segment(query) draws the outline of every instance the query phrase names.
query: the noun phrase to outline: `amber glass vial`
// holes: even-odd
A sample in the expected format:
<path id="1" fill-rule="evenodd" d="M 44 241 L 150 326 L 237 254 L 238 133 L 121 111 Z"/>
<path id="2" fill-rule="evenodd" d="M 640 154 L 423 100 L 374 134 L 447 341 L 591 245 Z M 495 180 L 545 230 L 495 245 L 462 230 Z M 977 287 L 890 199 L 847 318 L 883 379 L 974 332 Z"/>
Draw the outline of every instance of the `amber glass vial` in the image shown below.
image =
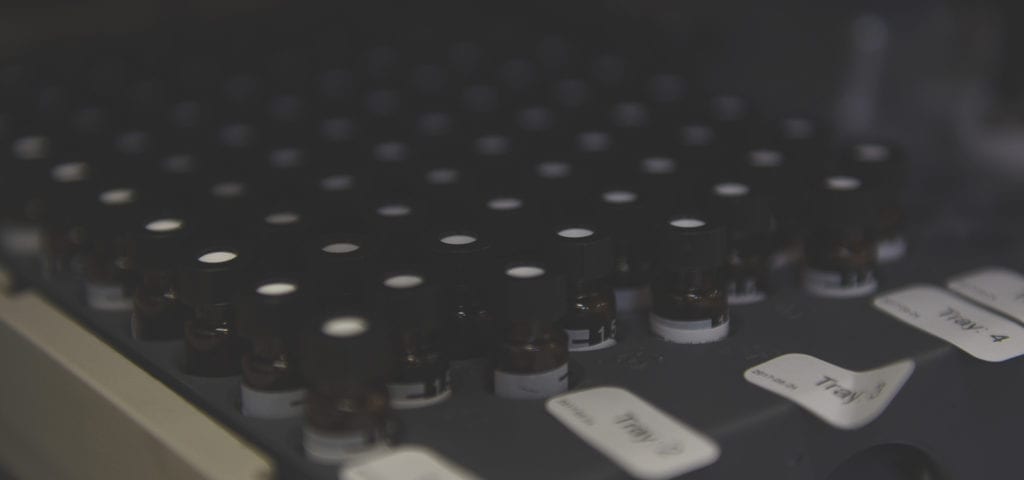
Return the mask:
<path id="1" fill-rule="evenodd" d="M 772 239 L 774 222 L 765 200 L 746 183 L 727 181 L 715 184 L 711 189 L 709 203 L 709 210 L 715 218 L 728 228 L 730 243 L 726 273 L 727 281 L 728 301 L 729 305 L 742 305 L 754 303 L 764 300 L 769 293 L 769 260 L 772 253 Z"/>
<path id="2" fill-rule="evenodd" d="M 84 295 L 87 303 L 91 308 L 104 311 L 130 311 L 132 307 L 132 295 L 138 282 L 136 273 L 129 268 L 128 253 L 128 231 L 137 223 L 140 212 L 139 200 L 136 189 L 129 187 L 118 187 L 101 190 L 95 198 L 91 209 L 88 229 L 91 240 L 91 247 L 85 256 L 84 267 Z"/>
<path id="3" fill-rule="evenodd" d="M 196 314 L 185 322 L 185 369 L 188 374 L 209 377 L 217 377 L 234 375 L 240 372 L 244 344 L 236 331 L 236 315 L 237 307 L 235 300 L 245 265 L 238 248 L 233 246 L 207 246 L 190 250 L 179 270 L 179 295 L 183 303 L 191 307 Z"/>
<path id="4" fill-rule="evenodd" d="M 376 246 L 367 236 L 355 233 L 330 233 L 315 237 L 307 246 L 306 264 L 310 278 L 314 281 L 313 292 L 319 304 L 328 307 L 342 307 L 367 306 L 368 288 L 374 275 L 372 268 L 378 254 Z"/>
<path id="5" fill-rule="evenodd" d="M 397 425 L 390 406 L 386 380 L 391 377 L 393 357 L 385 329 L 357 310 L 321 315 L 302 335 L 301 370 L 309 389 L 304 412 L 303 445 L 307 458 L 319 463 L 337 464 L 387 445 L 395 440 Z"/>
<path id="6" fill-rule="evenodd" d="M 856 176 L 834 175 L 823 179 L 812 202 L 812 226 L 806 242 L 805 264 L 803 272 L 803 287 L 810 293 L 824 297 L 845 298 L 869 295 L 877 289 L 878 283 L 875 274 L 877 246 L 873 227 L 878 215 L 874 193 Z"/>
<path id="7" fill-rule="evenodd" d="M 140 274 L 140 283 L 134 292 L 131 325 L 133 338 L 144 340 L 163 340 L 182 338 L 185 323 L 193 317 L 193 311 L 179 300 L 175 273 L 181 253 L 181 246 L 187 239 L 187 226 L 185 220 L 176 216 L 155 216 L 142 221 L 141 227 L 132 232 L 129 257 L 131 265 Z"/>
<path id="8" fill-rule="evenodd" d="M 421 272 L 409 270 L 384 275 L 375 295 L 374 317 L 387 324 L 392 338 L 394 361 L 393 375 L 387 383 L 393 408 L 404 409 L 426 407 L 443 401 L 451 395 L 449 361 L 442 347 L 443 332 L 438 317 L 437 290 Z"/>
<path id="9" fill-rule="evenodd" d="M 503 268 L 500 286 L 496 290 L 494 310 L 500 316 L 499 337 L 494 354 L 494 392 L 501 397 L 515 399 L 542 399 L 567 391 L 569 382 L 568 353 L 568 336 L 559 324 L 567 309 L 565 277 L 554 272 L 544 263 L 537 261 L 517 261 L 508 264 Z"/>
<path id="10" fill-rule="evenodd" d="M 238 332 L 246 341 L 247 347 L 242 359 L 241 410 L 244 415 L 261 418 L 287 418 L 301 415 L 305 392 L 295 362 L 298 337 L 304 318 L 308 315 L 305 294 L 296 280 L 286 277 L 277 277 L 270 275 L 248 284 L 240 293 L 238 319 Z"/>
<path id="11" fill-rule="evenodd" d="M 486 356 L 494 340 L 496 330 L 494 317 L 486 305 L 490 287 L 490 271 L 495 267 L 494 252 L 490 242 L 475 231 L 468 229 L 447 230 L 432 237 L 429 247 L 430 274 L 437 280 L 439 292 L 439 321 L 444 332 L 443 337 L 444 349 L 452 360 L 461 360 Z"/>
<path id="12" fill-rule="evenodd" d="M 725 275 L 727 244 L 726 230 L 704 217 L 691 215 L 677 215 L 669 218 L 662 227 L 657 266 L 652 283 L 652 310 L 650 316 L 650 327 L 654 334 L 670 342 L 687 344 L 708 343 L 724 339 L 729 333 L 729 319 Z"/>
<path id="13" fill-rule="evenodd" d="M 852 146 L 849 151 L 846 167 L 876 193 L 878 214 L 873 226 L 876 233 L 876 257 L 879 264 L 889 263 L 902 259 L 908 250 L 908 244 L 904 233 L 906 218 L 901 196 L 908 180 L 908 167 L 905 153 L 895 145 L 878 142 L 863 142 Z"/>
<path id="14" fill-rule="evenodd" d="M 645 311 L 650 308 L 650 281 L 653 261 L 651 236 L 646 221 L 648 216 L 643 207 L 640 194 L 635 189 L 625 188 L 614 188 L 602 192 L 597 206 L 598 216 L 604 229 L 611 236 L 613 249 L 612 276 L 616 307 L 619 313 L 631 313 Z"/>
<path id="15" fill-rule="evenodd" d="M 569 309 L 561 323 L 568 336 L 570 351 L 585 351 L 612 347 L 616 342 L 616 307 L 611 278 L 613 267 L 612 240 L 592 225 L 582 224 L 566 224 L 556 228 L 548 243 L 550 262 L 566 274 Z"/>

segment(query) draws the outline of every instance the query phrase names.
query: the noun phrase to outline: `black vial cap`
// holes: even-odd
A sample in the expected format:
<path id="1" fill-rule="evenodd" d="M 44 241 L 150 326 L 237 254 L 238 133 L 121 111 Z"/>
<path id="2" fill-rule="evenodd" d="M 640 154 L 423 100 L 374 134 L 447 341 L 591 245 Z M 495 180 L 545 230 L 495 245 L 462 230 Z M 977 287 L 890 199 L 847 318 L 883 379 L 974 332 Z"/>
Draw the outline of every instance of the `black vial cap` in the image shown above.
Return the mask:
<path id="1" fill-rule="evenodd" d="M 237 293 L 238 285 L 242 278 L 246 260 L 238 247 L 226 245 L 208 245 L 203 247 L 189 249 L 178 272 L 178 294 L 182 302 L 191 306 L 223 304 L 232 301 Z"/>
<path id="2" fill-rule="evenodd" d="M 338 286 L 345 286 L 358 289 L 359 285 L 363 284 L 370 272 L 378 251 L 375 245 L 367 236 L 356 233 L 330 233 L 315 237 L 306 247 L 307 251 L 306 264 L 313 280 L 325 288 L 334 288 Z"/>
<path id="3" fill-rule="evenodd" d="M 302 333 L 299 366 L 302 376 L 314 387 L 326 384 L 383 382 L 389 378 L 393 367 L 390 342 L 386 329 L 382 323 L 373 321 L 361 311 L 341 311 L 318 315 Z"/>
<path id="4" fill-rule="evenodd" d="M 420 330 L 430 330 L 438 327 L 437 290 L 424 274 L 416 270 L 391 272 L 381 277 L 375 297 L 375 317 L 397 331 Z"/>
<path id="5" fill-rule="evenodd" d="M 525 260 L 517 260 L 505 264 L 500 273 L 500 281 L 495 293 L 493 308 L 509 323 L 518 323 L 541 327 L 554 325 L 568 310 L 565 276 L 561 273 L 554 271 L 549 264 L 541 261 Z"/>
<path id="6" fill-rule="evenodd" d="M 454 284 L 483 281 L 487 275 L 495 266 L 494 253 L 491 243 L 479 233 L 466 227 L 440 231 L 429 239 L 428 253 L 430 271 L 439 281 L 449 284 Z"/>
<path id="7" fill-rule="evenodd" d="M 176 267 L 181 253 L 181 249 L 188 236 L 188 223 L 182 216 L 173 214 L 153 215 L 145 216 L 130 233 L 129 255 L 134 266 L 142 270 L 151 269 L 168 269 Z"/>
<path id="8" fill-rule="evenodd" d="M 304 300 L 306 296 L 302 285 L 292 277 L 261 276 L 258 280 L 248 282 L 240 292 L 238 316 L 238 331 L 241 336 L 250 338 L 266 336 L 289 337 L 299 332 L 306 314 L 307 304 Z"/>
<path id="9" fill-rule="evenodd" d="M 564 271 L 571 281 L 591 281 L 608 277 L 613 273 L 613 244 L 610 237 L 593 225 L 585 224 L 565 224 L 555 228 L 551 236 L 548 248 L 548 252 L 551 263 L 559 266 L 560 270 Z"/>
<path id="10" fill-rule="evenodd" d="M 751 185 L 741 182 L 725 181 L 714 184 L 710 191 L 708 210 L 715 219 L 723 223 L 729 228 L 732 237 L 736 238 L 769 233 L 773 227 L 773 221 L 771 213 L 765 201 Z"/>
<path id="11" fill-rule="evenodd" d="M 830 175 L 821 180 L 815 193 L 815 197 L 811 203 L 812 218 L 815 224 L 825 226 L 840 228 L 863 228 L 874 224 L 878 216 L 878 206 L 876 196 L 876 192 L 871 189 L 867 183 L 858 177 L 847 175 Z"/>
<path id="12" fill-rule="evenodd" d="M 91 205 L 89 222 L 92 235 L 101 238 L 107 238 L 122 235 L 132 229 L 139 220 L 142 214 L 140 194 L 136 188 L 126 185 L 119 185 L 102 189 L 98 191 Z"/>
<path id="13" fill-rule="evenodd" d="M 661 261 L 665 269 L 678 271 L 684 270 L 717 268 L 725 264 L 729 244 L 726 229 L 703 216 L 681 214 L 669 217 L 662 226 L 663 231 L 660 249 Z"/>
<path id="14" fill-rule="evenodd" d="M 853 145 L 847 150 L 844 167 L 868 184 L 870 188 L 878 189 L 890 193 L 894 193 L 904 186 L 908 179 L 908 168 L 905 154 L 898 146 L 885 142 L 862 142 Z"/>

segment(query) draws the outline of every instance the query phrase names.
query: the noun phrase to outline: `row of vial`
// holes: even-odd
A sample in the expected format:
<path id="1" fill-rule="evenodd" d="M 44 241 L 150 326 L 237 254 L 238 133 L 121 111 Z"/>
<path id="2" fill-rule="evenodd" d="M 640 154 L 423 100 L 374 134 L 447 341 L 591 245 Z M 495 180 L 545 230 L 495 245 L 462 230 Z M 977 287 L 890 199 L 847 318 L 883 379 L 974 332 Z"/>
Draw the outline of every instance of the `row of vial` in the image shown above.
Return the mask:
<path id="1" fill-rule="evenodd" d="M 53 241 L 82 242 L 73 236 L 92 236 L 80 262 L 88 304 L 101 310 L 131 310 L 132 335 L 141 340 L 185 339 L 187 372 L 209 376 L 241 374 L 242 412 L 249 416 L 275 418 L 305 414 L 304 444 L 311 459 L 332 462 L 392 439 L 396 428 L 390 409 L 430 406 L 450 396 L 449 360 L 488 357 L 492 360 L 494 394 L 508 398 L 543 398 L 568 389 L 568 353 L 614 347 L 617 317 L 625 313 L 646 312 L 650 333 L 680 345 L 725 339 L 729 331 L 728 305 L 761 301 L 771 289 L 768 279 L 773 260 L 783 264 L 799 239 L 803 244 L 803 285 L 812 294 L 835 297 L 863 296 L 876 288 L 875 260 L 899 256 L 903 239 L 896 233 L 879 244 L 877 234 L 892 215 L 883 208 L 884 191 L 853 175 L 823 177 L 812 196 L 808 231 L 790 237 L 750 185 L 730 180 L 710 187 L 711 202 L 705 213 L 675 213 L 650 221 L 637 209 L 638 192 L 614 188 L 601 193 L 603 218 L 541 226 L 502 222 L 507 227 L 541 229 L 542 247 L 515 252 L 501 244 L 521 231 L 459 227 L 429 235 L 420 264 L 396 264 L 384 238 L 349 234 L 331 234 L 303 240 L 304 271 L 267 269 L 262 257 L 270 252 L 203 237 L 185 217 L 144 215 L 131 225 L 87 225 L 84 232 L 65 231 L 47 240 L 43 258 L 51 258 Z M 95 200 L 115 210 L 135 204 L 135 192 L 124 187 L 101 191 Z M 523 207 L 516 197 L 495 197 L 486 204 L 496 215 Z M 270 226 L 286 226 L 300 220 L 295 212 L 274 212 L 261 219 Z M 2 238 L 7 245 L 29 237 L 22 226 L 4 225 Z M 889 160 L 869 149 L 862 160 L 868 165 Z M 389 217 L 408 214 L 393 208 L 375 213 Z M 113 214 L 97 217 L 113 223 L 130 217 Z"/>

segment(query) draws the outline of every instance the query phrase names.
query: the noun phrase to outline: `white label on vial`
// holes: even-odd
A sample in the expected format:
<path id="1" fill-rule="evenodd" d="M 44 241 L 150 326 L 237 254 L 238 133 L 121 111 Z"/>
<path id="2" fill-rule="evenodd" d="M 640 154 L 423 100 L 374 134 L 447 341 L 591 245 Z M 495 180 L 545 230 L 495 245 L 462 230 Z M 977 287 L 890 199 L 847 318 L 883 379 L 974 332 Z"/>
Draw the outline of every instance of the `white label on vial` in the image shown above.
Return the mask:
<path id="1" fill-rule="evenodd" d="M 494 370 L 494 384 L 495 394 L 500 397 L 514 399 L 544 399 L 568 390 L 568 382 L 569 372 L 568 363 L 548 371 L 534 374 L 521 374 L 504 372 L 499 370 Z"/>
<path id="2" fill-rule="evenodd" d="M 760 290 L 756 279 L 747 277 L 730 282 L 727 287 L 728 301 L 728 305 L 747 305 L 759 302 L 766 298 L 766 293 Z"/>
<path id="3" fill-rule="evenodd" d="M 615 320 L 613 319 L 609 330 L 607 333 L 604 326 L 600 327 L 596 333 L 588 329 L 573 330 L 565 329 L 568 337 L 570 351 L 589 351 L 612 347 L 616 344 L 615 338 Z"/>
<path id="4" fill-rule="evenodd" d="M 642 311 L 649 309 L 651 304 L 651 292 L 649 286 L 645 285 L 636 287 L 618 287 L 614 289 L 617 311 L 624 314 Z"/>
<path id="5" fill-rule="evenodd" d="M 256 418 L 277 419 L 297 417 L 302 414 L 306 393 L 305 389 L 278 391 L 263 391 L 253 389 L 241 383 L 241 406 L 243 415 Z"/>
<path id="6" fill-rule="evenodd" d="M 709 343 L 721 340 L 728 336 L 729 328 L 729 319 L 727 313 L 717 326 L 712 318 L 693 320 L 673 320 L 651 313 L 649 321 L 652 333 L 663 339 L 674 343 L 687 344 L 694 344 Z"/>
<path id="7" fill-rule="evenodd" d="M 915 285 L 875 297 L 874 305 L 881 310 L 912 326 L 943 339 L 975 357 L 990 362 L 1001 362 L 1024 354 L 1024 328 L 1010 320 L 986 310 L 937 287 L 926 285 Z"/>
<path id="8" fill-rule="evenodd" d="M 947 284 L 950 289 L 983 305 L 1011 316 L 1019 321 L 1024 322 L 1024 275 L 1004 268 L 990 267 L 972 271 L 952 278 Z"/>
<path id="9" fill-rule="evenodd" d="M 315 462 L 323 464 L 337 464 L 350 461 L 367 456 L 388 451 L 388 445 L 383 442 L 373 442 L 361 431 L 353 431 L 342 433 L 322 432 L 307 425 L 302 428 L 303 445 L 307 458 Z"/>
<path id="10" fill-rule="evenodd" d="M 877 243 L 876 250 L 876 255 L 878 262 L 884 264 L 893 262 L 901 259 L 905 256 L 908 249 L 908 245 L 906 239 L 901 236 L 881 240 Z"/>
<path id="11" fill-rule="evenodd" d="M 420 382 L 414 383 L 387 383 L 391 406 L 397 409 L 408 409 L 425 407 L 439 403 L 451 396 L 450 384 L 450 372 L 446 370 L 442 377 L 435 378 L 430 384 Z"/>
<path id="12" fill-rule="evenodd" d="M 8 225 L 0 229 L 0 243 L 7 252 L 17 256 L 28 256 L 40 253 L 42 246 L 42 232 L 38 227 L 25 225 Z"/>
<path id="13" fill-rule="evenodd" d="M 86 282 L 84 286 L 86 301 L 90 308 L 103 311 L 127 311 L 132 309 L 132 299 L 125 294 L 123 286 L 116 284 L 105 284 Z"/>
<path id="14" fill-rule="evenodd" d="M 588 444 L 605 455 L 632 476 L 644 480 L 666 480 L 707 466 L 719 459 L 720 449 L 715 441 L 663 412 L 627 390 L 616 387 L 597 387 L 554 397 L 546 402 L 547 411 Z"/>
<path id="15" fill-rule="evenodd" d="M 444 459 L 432 451 L 418 446 L 404 446 L 346 467 L 341 470 L 339 476 L 340 480 L 377 480 L 390 479 L 413 480 L 474 480 L 478 477 Z"/>
<path id="16" fill-rule="evenodd" d="M 744 378 L 751 383 L 793 401 L 827 423 L 839 429 L 850 430 L 861 428 L 880 416 L 912 374 L 915 365 L 912 360 L 903 360 L 877 369 L 861 372 L 850 371 L 806 354 L 790 353 L 778 357 L 748 369 L 744 374 Z"/>
<path id="17" fill-rule="evenodd" d="M 803 285 L 808 292 L 818 296 L 830 298 L 852 298 L 873 294 L 877 289 L 877 281 L 872 273 L 868 272 L 859 278 L 852 276 L 845 276 L 839 272 L 821 270 L 805 268 L 802 275 Z"/>

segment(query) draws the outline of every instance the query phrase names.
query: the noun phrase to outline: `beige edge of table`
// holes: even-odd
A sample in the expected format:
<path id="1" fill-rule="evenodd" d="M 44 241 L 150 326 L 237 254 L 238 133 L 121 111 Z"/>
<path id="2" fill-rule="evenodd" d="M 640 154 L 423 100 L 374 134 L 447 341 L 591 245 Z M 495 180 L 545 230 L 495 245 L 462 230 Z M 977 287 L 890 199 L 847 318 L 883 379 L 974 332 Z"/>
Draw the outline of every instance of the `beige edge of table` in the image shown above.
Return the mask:
<path id="1" fill-rule="evenodd" d="M 18 479 L 273 479 L 273 465 L 266 455 L 195 407 L 30 290 L 9 294 L 9 276 L 0 268 L 0 465 Z"/>

